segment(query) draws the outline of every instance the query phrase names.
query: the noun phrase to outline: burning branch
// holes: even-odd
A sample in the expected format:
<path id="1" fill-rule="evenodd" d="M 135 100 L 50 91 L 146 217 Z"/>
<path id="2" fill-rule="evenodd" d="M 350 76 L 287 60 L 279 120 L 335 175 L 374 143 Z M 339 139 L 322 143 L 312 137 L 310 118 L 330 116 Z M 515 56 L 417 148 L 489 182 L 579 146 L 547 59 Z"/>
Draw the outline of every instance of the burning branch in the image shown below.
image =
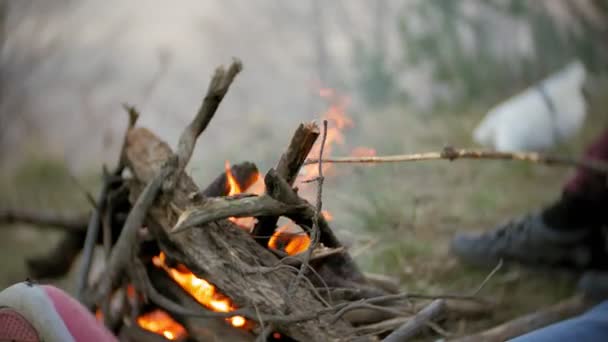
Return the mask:
<path id="1" fill-rule="evenodd" d="M 293 136 L 291 141 L 285 153 L 281 157 L 276 167 L 277 173 L 285 179 L 289 185 L 293 185 L 296 178 L 299 173 L 301 168 L 304 164 L 304 162 L 313 147 L 316 140 L 320 134 L 318 126 L 313 122 L 305 124 L 300 124 Z"/>
<path id="2" fill-rule="evenodd" d="M 293 282 L 290 286 L 287 293 L 288 298 L 292 295 L 294 290 L 304 276 L 304 272 L 308 269 L 311 256 L 313 251 L 319 242 L 320 235 L 319 222 L 321 216 L 322 204 L 322 188 L 324 180 L 322 166 L 322 160 L 324 147 L 327 137 L 327 120 L 323 120 L 324 129 L 320 148 L 318 168 L 319 175 L 317 179 L 318 184 L 317 191 L 316 206 L 315 215 L 313 219 L 313 223 L 311 235 L 311 243 L 304 255 L 304 259 Z"/>
<path id="3" fill-rule="evenodd" d="M 316 140 L 320 133 L 317 125 L 313 122 L 305 124 L 300 124 L 296 130 L 288 147 L 281 157 L 276 168 L 276 174 L 283 179 L 290 190 L 307 156 L 310 152 Z M 278 221 L 278 217 L 269 216 L 271 217 L 260 217 L 258 221 L 251 233 L 262 246 L 266 246 L 275 229 Z M 266 192 L 268 193 L 268 182 L 267 186 Z"/>
<path id="4" fill-rule="evenodd" d="M 197 226 L 201 226 L 211 222 L 232 217 L 276 216 L 288 216 L 298 214 L 308 208 L 305 204 L 296 204 L 292 205 L 280 202 L 267 195 L 260 196 L 251 196 L 235 198 L 226 197 L 224 198 L 214 198 L 210 199 L 200 206 L 188 209 L 181 214 L 171 232 L 172 233 L 178 233 L 190 228 Z"/>
<path id="5" fill-rule="evenodd" d="M 608 163 L 597 160 L 579 160 L 568 158 L 553 156 L 549 156 L 534 152 L 502 152 L 486 150 L 478 150 L 456 149 L 450 147 L 446 147 L 440 152 L 417 153 L 411 154 L 384 156 L 354 157 L 340 157 L 326 158 L 321 161 L 324 163 L 393 163 L 444 159 L 452 161 L 458 159 L 475 159 L 508 160 L 525 161 L 539 164 L 581 167 L 593 171 L 605 174 L 608 174 Z M 304 165 L 319 163 L 319 159 L 310 159 L 305 161 Z"/>

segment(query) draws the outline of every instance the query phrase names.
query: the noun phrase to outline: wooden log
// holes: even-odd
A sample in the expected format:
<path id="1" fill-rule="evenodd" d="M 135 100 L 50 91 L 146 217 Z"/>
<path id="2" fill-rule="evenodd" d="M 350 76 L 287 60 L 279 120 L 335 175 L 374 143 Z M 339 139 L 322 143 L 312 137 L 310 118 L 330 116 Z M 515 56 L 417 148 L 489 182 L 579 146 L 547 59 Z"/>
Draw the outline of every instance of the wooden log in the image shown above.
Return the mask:
<path id="1" fill-rule="evenodd" d="M 243 190 L 248 188 L 256 182 L 259 176 L 259 172 L 257 166 L 251 162 L 245 162 L 237 164 L 231 166 L 231 173 Z M 219 197 L 228 195 L 229 187 L 227 181 L 226 172 L 223 172 L 211 183 L 203 190 L 199 193 L 203 196 L 208 197 Z"/>
<path id="2" fill-rule="evenodd" d="M 259 313 L 277 316 L 285 315 L 288 310 L 285 295 L 294 275 L 291 270 L 281 267 L 275 267 L 279 261 L 272 253 L 258 244 L 245 232 L 227 220 L 212 222 L 199 229 L 191 229 L 178 234 L 169 234 L 176 221 L 180 210 L 187 208 L 190 204 L 189 194 L 198 192 L 198 188 L 188 175 L 184 174 L 176 180 L 172 193 L 164 193 L 150 210 L 147 221 L 148 226 L 156 237 L 162 250 L 172 259 L 178 260 L 198 276 L 205 279 L 213 284 L 240 308 L 255 308 Z M 173 154 L 169 146 L 146 129 L 140 128 L 131 131 L 128 136 L 126 153 L 128 165 L 137 181 L 141 183 L 149 182 L 158 171 L 162 163 Z M 273 323 L 279 332 L 297 340 L 327 341 L 347 334 L 353 329 L 345 320 L 339 320 L 333 325 L 319 324 L 328 318 L 326 314 L 319 314 L 317 319 L 295 323 L 279 320 Z M 292 314 L 318 312 L 323 308 L 323 304 L 315 297 L 313 290 L 301 281 L 290 301 L 294 304 L 289 310 Z M 262 272 L 260 268 L 273 270 L 268 272 Z"/>
<path id="3" fill-rule="evenodd" d="M 577 295 L 562 301 L 552 306 L 509 321 L 485 331 L 468 336 L 451 340 L 455 342 L 502 342 L 544 327 L 562 320 L 570 318 L 583 312 L 592 305 L 581 297 Z"/>

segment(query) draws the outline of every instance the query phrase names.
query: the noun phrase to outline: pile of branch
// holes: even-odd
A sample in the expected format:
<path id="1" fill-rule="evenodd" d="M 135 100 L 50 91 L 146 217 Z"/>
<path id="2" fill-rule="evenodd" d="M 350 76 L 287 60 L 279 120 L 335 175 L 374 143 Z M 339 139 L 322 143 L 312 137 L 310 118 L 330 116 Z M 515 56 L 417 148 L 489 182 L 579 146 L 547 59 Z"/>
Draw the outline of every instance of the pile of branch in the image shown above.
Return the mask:
<path id="1" fill-rule="evenodd" d="M 269 340 L 278 337 L 302 341 L 370 340 L 403 341 L 425 331 L 442 332 L 437 323 L 466 311 L 487 312 L 495 303 L 477 296 L 441 295 L 426 295 L 389 291 L 390 286 L 379 286 L 365 277 L 321 214 L 323 181 L 322 162 L 338 162 L 323 158 L 327 122 L 321 131 L 315 123 L 301 123 L 275 168 L 269 170 L 264 176 L 265 194 L 227 196 L 226 173 L 220 175 L 202 191 L 185 171 L 199 137 L 207 127 L 234 79 L 243 66 L 236 60 L 227 69 L 219 67 L 212 78 L 200 109 L 181 135 L 175 150 L 152 132 L 136 125 L 138 115 L 134 108 L 126 107 L 130 118 L 119 160 L 115 169 L 104 173 L 104 183 L 88 221 L 79 218 L 62 218 L 49 215 L 27 215 L 14 211 L 0 212 L 0 219 L 62 226 L 71 232 L 49 256 L 29 261 L 35 277 L 53 277 L 63 274 L 81 248 L 83 256 L 77 286 L 79 299 L 93 310 L 100 310 L 106 324 L 120 336 L 133 340 L 147 340 L 152 336 L 137 326 L 137 316 L 150 308 L 160 308 L 184 325 L 191 340 L 219 338 L 234 340 Z M 180 264 L 198 277 L 206 280 L 234 303 L 235 309 L 229 312 L 211 311 L 200 305 L 161 270 L 151 264 L 152 255 L 164 252 L 170 265 Z M 274 234 L 279 217 L 288 217 L 309 235 L 312 244 L 302 254 L 290 255 L 268 248 L 269 237 Z M 319 171 L 316 203 L 310 203 L 298 195 L 294 182 L 310 151 L 321 135 L 321 152 L 316 161 Z M 103 243 L 106 253 L 106 264 L 102 276 L 91 283 L 90 272 L 93 249 L 97 243 Z M 252 162 L 234 165 L 231 171 L 241 185 L 249 186 L 258 169 Z M 255 217 L 258 221 L 250 233 L 228 218 Z M 225 320 L 236 315 L 244 317 L 251 323 L 246 330 L 232 327 Z M 440 157 L 451 159 L 464 156 L 453 150 L 444 150 Z M 135 287 L 136 295 L 125 299 L 128 286 Z M 154 339 L 164 340 L 162 336 L 154 335 Z"/>

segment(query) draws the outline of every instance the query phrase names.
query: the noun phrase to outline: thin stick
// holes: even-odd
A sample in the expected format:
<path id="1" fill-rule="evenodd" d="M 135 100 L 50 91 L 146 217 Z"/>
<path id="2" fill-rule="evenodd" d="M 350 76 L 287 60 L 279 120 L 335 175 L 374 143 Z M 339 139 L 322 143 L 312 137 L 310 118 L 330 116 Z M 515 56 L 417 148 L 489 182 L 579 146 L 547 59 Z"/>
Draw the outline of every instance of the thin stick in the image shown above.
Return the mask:
<path id="1" fill-rule="evenodd" d="M 406 341 L 419 333 L 426 325 L 429 322 L 436 318 L 444 312 L 445 306 L 445 300 L 441 299 L 437 299 L 432 302 L 426 307 L 419 312 L 410 320 L 387 336 L 382 342 L 393 342 Z"/>
<path id="2" fill-rule="evenodd" d="M 487 150 L 479 150 L 457 149 L 450 147 L 446 147 L 440 152 L 432 152 L 385 156 L 355 157 L 338 157 L 326 158 L 321 161 L 324 163 L 394 163 L 445 159 L 451 161 L 457 159 L 480 159 L 503 160 L 511 160 L 524 161 L 543 164 L 580 167 L 605 174 L 608 173 L 608 163 L 597 160 L 578 160 L 569 158 L 554 156 L 549 156 L 534 152 L 503 152 Z M 318 163 L 320 159 L 310 159 L 305 162 L 305 165 Z"/>
<path id="3" fill-rule="evenodd" d="M 484 287 L 495 274 L 502 268 L 503 264 L 503 259 L 501 258 L 498 263 L 494 268 L 486 277 L 476 290 L 472 292 L 471 296 L 476 296 Z"/>
<path id="4" fill-rule="evenodd" d="M 311 235 L 311 243 L 306 251 L 301 265 L 297 275 L 288 290 L 288 299 L 297 287 L 304 276 L 305 270 L 308 268 L 312 253 L 319 241 L 320 236 L 319 219 L 321 215 L 322 205 L 322 190 L 324 179 L 322 167 L 322 159 L 327 136 L 327 120 L 323 120 L 323 133 L 320 148 L 319 159 L 321 160 L 318 164 L 318 173 L 317 182 L 318 180 L 316 203 L 316 212 L 313 221 L 313 225 Z"/>

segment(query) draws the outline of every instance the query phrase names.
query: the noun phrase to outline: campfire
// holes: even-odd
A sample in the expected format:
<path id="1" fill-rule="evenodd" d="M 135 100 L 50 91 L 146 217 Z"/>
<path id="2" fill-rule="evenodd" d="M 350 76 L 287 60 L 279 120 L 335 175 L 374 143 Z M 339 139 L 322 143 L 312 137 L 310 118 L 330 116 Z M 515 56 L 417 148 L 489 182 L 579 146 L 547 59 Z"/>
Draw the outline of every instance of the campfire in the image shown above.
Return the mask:
<path id="1" fill-rule="evenodd" d="M 223 341 L 283 340 L 288 341 L 372 340 L 386 335 L 409 321 L 419 305 L 410 294 L 398 294 L 393 281 L 364 275 L 334 233 L 330 224 L 334 215 L 322 207 L 322 186 L 325 175 L 333 173 L 329 164 L 304 162 L 308 159 L 320 159 L 344 140 L 343 130 L 352 126 L 354 122 L 344 113 L 350 100 L 331 89 L 322 89 L 319 94 L 328 101 L 329 109 L 321 116 L 324 121 L 323 130 L 315 123 L 300 123 L 275 168 L 262 175 L 252 162 L 232 164 L 226 160 L 224 172 L 201 190 L 185 171 L 198 137 L 205 129 L 241 67 L 240 62 L 234 62 L 228 69 L 218 68 L 198 113 L 181 135 L 177 148 L 173 150 L 152 131 L 136 126 L 137 112 L 129 107 L 130 120 L 117 168 L 105 176 L 103 188 L 97 200 L 98 206 L 89 219 L 78 286 L 79 299 L 91 308 L 104 323 L 124 340 Z M 107 256 L 103 275 L 97 279 L 90 279 L 91 252 L 97 240 L 103 243 Z M 63 267 L 51 264 L 66 264 L 64 243 L 48 256 L 47 266 L 32 270 L 42 277 L 46 271 Z M 360 147 L 353 150 L 352 155 L 369 156 L 376 154 L 373 149 Z M 433 302 L 439 314 L 443 312 L 445 301 Z M 426 327 L 425 321 L 414 326 L 417 331 Z"/>

